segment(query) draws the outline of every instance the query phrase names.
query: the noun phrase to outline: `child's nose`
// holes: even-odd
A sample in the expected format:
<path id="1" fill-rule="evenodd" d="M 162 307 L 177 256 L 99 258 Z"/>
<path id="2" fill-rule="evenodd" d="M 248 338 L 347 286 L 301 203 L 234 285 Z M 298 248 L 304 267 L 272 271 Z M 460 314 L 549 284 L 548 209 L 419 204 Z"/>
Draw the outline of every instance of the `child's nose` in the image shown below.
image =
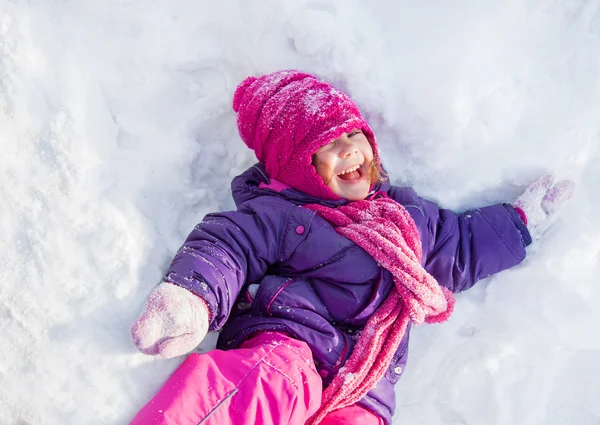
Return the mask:
<path id="1" fill-rule="evenodd" d="M 349 157 L 358 152 L 357 148 L 354 144 L 349 138 L 345 137 L 346 138 L 341 138 L 341 142 L 340 157 L 344 159 Z"/>

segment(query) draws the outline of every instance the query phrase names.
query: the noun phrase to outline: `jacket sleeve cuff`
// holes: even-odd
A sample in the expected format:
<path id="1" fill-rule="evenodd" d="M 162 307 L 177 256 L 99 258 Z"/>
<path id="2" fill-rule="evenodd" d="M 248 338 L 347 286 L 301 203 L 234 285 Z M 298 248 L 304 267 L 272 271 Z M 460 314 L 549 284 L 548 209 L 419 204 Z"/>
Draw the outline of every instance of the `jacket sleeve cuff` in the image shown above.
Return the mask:
<path id="1" fill-rule="evenodd" d="M 515 207 L 510 204 L 503 204 L 508 211 L 518 231 L 520 232 L 524 246 L 526 247 L 532 243 L 532 238 L 528 230 L 525 222 L 523 218 L 515 208 Z"/>

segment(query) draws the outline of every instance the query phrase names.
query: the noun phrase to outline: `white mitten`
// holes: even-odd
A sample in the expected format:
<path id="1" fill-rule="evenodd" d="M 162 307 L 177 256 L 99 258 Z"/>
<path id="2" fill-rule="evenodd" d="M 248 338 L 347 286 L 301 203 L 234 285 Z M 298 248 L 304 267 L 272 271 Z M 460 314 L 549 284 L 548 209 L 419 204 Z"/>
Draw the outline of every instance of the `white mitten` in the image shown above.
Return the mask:
<path id="1" fill-rule="evenodd" d="M 142 312 L 131 328 L 132 339 L 137 348 L 144 354 L 157 355 L 163 358 L 170 358 L 185 354 L 191 351 L 204 339 L 209 327 L 209 312 L 204 301 L 196 295 L 189 291 L 172 283 L 163 282 L 154 289 L 147 297 Z"/>
<path id="2" fill-rule="evenodd" d="M 550 174 L 544 176 L 532 183 L 516 201 L 514 207 L 521 210 L 524 215 L 524 219 L 533 240 L 538 239 L 548 228 L 556 218 L 556 214 L 564 202 L 571 198 L 575 189 L 575 183 L 570 180 L 563 180 L 553 185 L 554 177 Z"/>

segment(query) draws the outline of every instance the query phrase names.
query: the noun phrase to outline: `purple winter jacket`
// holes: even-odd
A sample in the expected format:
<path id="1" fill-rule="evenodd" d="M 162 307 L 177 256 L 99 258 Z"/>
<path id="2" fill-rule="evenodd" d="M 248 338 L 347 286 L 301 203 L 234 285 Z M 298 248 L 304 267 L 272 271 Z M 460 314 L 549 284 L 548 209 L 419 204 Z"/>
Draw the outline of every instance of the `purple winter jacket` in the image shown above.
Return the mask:
<path id="1" fill-rule="evenodd" d="M 236 348 L 253 333 L 267 330 L 284 332 L 307 343 L 313 352 L 317 369 L 327 386 L 350 355 L 356 340 L 368 319 L 385 299 L 394 284 L 391 273 L 384 269 L 364 250 L 335 231 L 330 224 L 310 210 L 300 207 L 311 202 L 336 207 L 349 201 L 321 201 L 293 189 L 267 188 L 269 179 L 263 167 L 258 163 L 233 180 L 231 189 L 238 210 L 209 214 L 196 226 L 174 258 L 165 279 L 191 291 L 205 299 L 211 312 L 210 331 L 221 331 L 217 346 L 220 350 Z M 415 221 L 422 241 L 422 265 L 439 283 L 454 292 L 466 290 L 479 280 L 517 264 L 525 258 L 525 246 L 531 243 L 530 235 L 517 212 L 506 203 L 473 210 L 457 215 L 417 196 L 412 189 L 391 186 L 386 182 L 376 187 L 404 206 Z M 394 356 L 386 375 L 359 403 L 377 414 L 389 425 L 395 409 L 394 385 L 402 374 L 407 358 L 409 328 Z M 247 290 L 252 283 L 259 283 L 257 292 Z"/>

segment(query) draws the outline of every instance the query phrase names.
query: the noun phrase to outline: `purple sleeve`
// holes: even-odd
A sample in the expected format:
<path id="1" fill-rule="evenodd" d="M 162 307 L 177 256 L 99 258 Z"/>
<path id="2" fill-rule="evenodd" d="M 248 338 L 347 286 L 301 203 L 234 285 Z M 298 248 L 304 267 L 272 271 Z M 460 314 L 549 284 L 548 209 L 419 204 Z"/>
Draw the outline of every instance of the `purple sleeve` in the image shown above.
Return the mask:
<path id="1" fill-rule="evenodd" d="M 458 215 L 449 210 L 440 208 L 434 203 L 418 197 L 413 189 L 392 187 L 388 195 L 403 205 L 409 211 L 415 222 L 422 240 L 424 268 L 442 285 L 454 292 L 460 292 L 470 288 L 479 280 L 514 266 L 521 262 L 525 257 L 525 247 L 531 243 L 531 238 L 525 225 L 513 207 L 508 204 L 499 204 L 467 211 Z"/>
<path id="2" fill-rule="evenodd" d="M 237 211 L 209 214 L 193 230 L 175 256 L 166 274 L 166 280 L 191 291 L 205 300 L 211 313 L 210 331 L 218 330 L 223 326 L 244 283 L 258 281 L 263 277 L 268 267 L 276 262 L 279 254 L 281 223 L 276 220 L 277 215 L 259 214 L 249 205 L 245 205 Z"/>

